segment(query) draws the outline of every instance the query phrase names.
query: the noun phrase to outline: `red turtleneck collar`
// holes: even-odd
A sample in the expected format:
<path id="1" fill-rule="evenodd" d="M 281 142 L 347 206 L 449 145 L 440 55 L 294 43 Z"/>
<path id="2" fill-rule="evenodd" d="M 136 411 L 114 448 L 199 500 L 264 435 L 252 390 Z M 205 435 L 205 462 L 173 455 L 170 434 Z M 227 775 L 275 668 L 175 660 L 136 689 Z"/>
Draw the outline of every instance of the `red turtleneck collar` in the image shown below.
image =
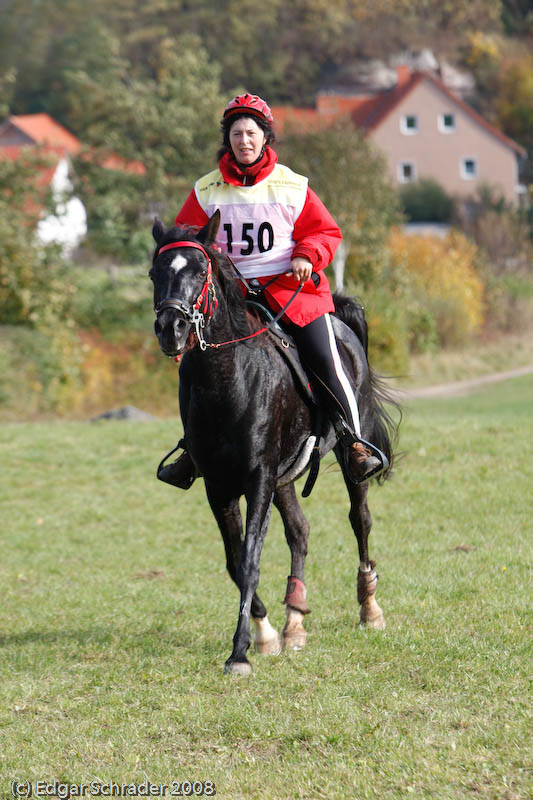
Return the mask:
<path id="1" fill-rule="evenodd" d="M 263 156 L 256 162 L 249 166 L 239 165 L 232 152 L 226 152 L 219 162 L 219 167 L 226 182 L 233 185 L 252 185 L 266 178 L 273 170 L 277 161 L 277 155 L 273 149 L 267 145 Z"/>

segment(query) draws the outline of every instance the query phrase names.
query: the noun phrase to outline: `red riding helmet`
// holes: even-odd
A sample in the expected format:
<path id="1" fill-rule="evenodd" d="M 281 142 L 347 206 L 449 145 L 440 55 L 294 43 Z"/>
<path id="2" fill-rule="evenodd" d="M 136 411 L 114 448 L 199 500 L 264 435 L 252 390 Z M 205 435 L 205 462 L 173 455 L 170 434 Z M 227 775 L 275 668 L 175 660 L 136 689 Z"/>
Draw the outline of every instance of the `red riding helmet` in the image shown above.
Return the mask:
<path id="1" fill-rule="evenodd" d="M 271 126 L 274 120 L 271 110 L 266 102 L 258 96 L 245 93 L 245 94 L 237 96 L 231 100 L 225 108 L 223 116 L 226 118 L 238 113 L 245 113 L 262 118 L 266 122 Z"/>

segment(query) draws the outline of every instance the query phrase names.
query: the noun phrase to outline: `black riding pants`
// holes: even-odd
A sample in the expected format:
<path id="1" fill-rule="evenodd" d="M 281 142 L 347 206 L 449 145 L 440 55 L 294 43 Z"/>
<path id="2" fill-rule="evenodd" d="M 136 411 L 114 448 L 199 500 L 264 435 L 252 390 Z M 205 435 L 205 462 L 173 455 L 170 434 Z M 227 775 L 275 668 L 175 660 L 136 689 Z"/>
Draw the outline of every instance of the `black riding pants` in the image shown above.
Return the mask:
<path id="1" fill-rule="evenodd" d="M 326 313 L 305 326 L 301 327 L 291 324 L 284 323 L 284 327 L 294 338 L 301 359 L 304 366 L 309 372 L 311 377 L 318 377 L 323 396 L 328 407 L 333 413 L 340 412 L 348 425 L 353 432 L 360 436 L 360 424 L 357 403 L 353 387 L 343 367 L 334 334 L 330 315 Z"/>

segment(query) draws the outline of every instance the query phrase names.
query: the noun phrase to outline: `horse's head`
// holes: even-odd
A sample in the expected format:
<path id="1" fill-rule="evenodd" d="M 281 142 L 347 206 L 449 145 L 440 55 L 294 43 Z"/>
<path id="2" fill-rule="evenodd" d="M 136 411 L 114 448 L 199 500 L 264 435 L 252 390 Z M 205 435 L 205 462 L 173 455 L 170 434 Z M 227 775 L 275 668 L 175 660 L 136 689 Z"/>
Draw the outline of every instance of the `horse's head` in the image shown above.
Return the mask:
<path id="1" fill-rule="evenodd" d="M 177 228 L 166 230 L 160 220 L 156 219 L 152 232 L 157 245 L 154 253 L 152 267 L 149 274 L 154 286 L 155 331 L 162 351 L 169 356 L 177 356 L 184 351 L 191 334 L 196 333 L 201 345 L 203 341 L 202 329 L 216 309 L 217 301 L 213 282 L 211 257 L 205 248 L 215 240 L 220 222 L 220 215 L 218 210 L 205 226 L 196 234 Z"/>

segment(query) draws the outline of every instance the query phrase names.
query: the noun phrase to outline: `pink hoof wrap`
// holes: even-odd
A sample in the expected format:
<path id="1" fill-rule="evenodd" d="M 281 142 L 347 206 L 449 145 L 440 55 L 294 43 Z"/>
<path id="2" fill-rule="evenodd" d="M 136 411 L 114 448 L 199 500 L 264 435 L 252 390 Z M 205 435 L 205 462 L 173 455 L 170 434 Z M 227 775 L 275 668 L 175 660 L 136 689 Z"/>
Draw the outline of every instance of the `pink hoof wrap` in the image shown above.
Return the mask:
<path id="1" fill-rule="evenodd" d="M 378 575 L 375 568 L 377 564 L 373 561 L 370 561 L 371 570 L 368 572 L 363 572 L 359 568 L 357 582 L 357 595 L 359 604 L 361 604 L 370 596 L 375 594 L 377 589 Z"/>
<path id="2" fill-rule="evenodd" d="M 311 613 L 306 601 L 306 588 L 304 583 L 299 579 L 295 577 L 289 576 L 288 579 L 286 594 L 283 602 L 288 605 L 304 614 Z"/>

